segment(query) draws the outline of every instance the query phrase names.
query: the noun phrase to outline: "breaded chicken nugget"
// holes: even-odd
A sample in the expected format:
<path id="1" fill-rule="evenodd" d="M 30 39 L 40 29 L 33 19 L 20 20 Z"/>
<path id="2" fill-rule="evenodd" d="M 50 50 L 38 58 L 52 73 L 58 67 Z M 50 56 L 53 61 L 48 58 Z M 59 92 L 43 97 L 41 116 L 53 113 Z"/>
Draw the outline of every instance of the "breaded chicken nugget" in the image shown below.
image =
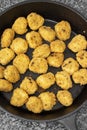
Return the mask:
<path id="1" fill-rule="evenodd" d="M 14 38 L 15 34 L 13 29 L 9 28 L 5 29 L 1 37 L 1 45 L 2 49 L 4 47 L 9 47 L 11 43 Z"/>
<path id="2" fill-rule="evenodd" d="M 29 67 L 30 60 L 28 56 L 25 54 L 21 54 L 17 55 L 13 61 L 13 65 L 16 66 L 16 67 L 20 73 L 20 74 L 24 74 L 27 70 Z"/>
<path id="3" fill-rule="evenodd" d="M 19 71 L 17 69 L 14 65 L 8 65 L 4 71 L 4 75 L 5 79 L 6 79 L 10 82 L 15 83 L 20 79 Z"/>
<path id="4" fill-rule="evenodd" d="M 34 48 L 33 49 L 42 44 L 42 39 L 39 33 L 34 31 L 30 31 L 32 32 L 28 32 L 26 35 L 26 39 L 28 43 L 30 48 Z"/>
<path id="5" fill-rule="evenodd" d="M 11 46 L 10 46 L 13 51 L 17 54 L 26 53 L 28 48 L 28 44 L 26 40 L 22 38 L 17 37 L 19 38 L 15 38 L 12 43 Z"/>
<path id="6" fill-rule="evenodd" d="M 76 52 L 80 51 L 84 49 L 86 49 L 87 43 L 86 39 L 83 35 L 79 34 L 74 37 L 72 39 L 68 45 L 68 47 L 71 51 Z"/>
<path id="7" fill-rule="evenodd" d="M 44 110 L 47 111 L 52 110 L 53 107 L 56 103 L 56 98 L 54 93 L 52 92 L 44 92 L 40 94 L 39 97 L 41 100 L 42 101 Z"/>
<path id="8" fill-rule="evenodd" d="M 1 49 L 0 52 L 0 63 L 3 65 L 7 65 L 15 56 L 14 52 L 12 52 L 14 51 L 8 48 L 3 48 L 5 49 Z"/>
<path id="9" fill-rule="evenodd" d="M 13 88 L 12 84 L 8 81 L 4 79 L 0 79 L 0 91 L 6 92 L 10 92 Z"/>
<path id="10" fill-rule="evenodd" d="M 74 82 L 74 83 L 82 85 L 86 85 L 87 83 L 87 69 L 81 69 L 73 73 L 72 78 Z"/>
<path id="11" fill-rule="evenodd" d="M 24 105 L 27 101 L 28 99 L 28 95 L 24 90 L 20 88 L 16 88 L 15 90 L 14 88 L 13 94 L 10 101 L 11 105 L 18 107 L 20 107 Z"/>
<path id="12" fill-rule="evenodd" d="M 77 61 L 70 57 L 66 59 L 65 59 L 62 65 L 62 69 L 67 72 L 71 75 L 76 71 L 79 69 L 79 65 Z"/>
<path id="13" fill-rule="evenodd" d="M 87 51 L 83 50 L 81 51 L 80 51 L 76 54 L 76 58 L 79 63 L 83 68 L 87 68 Z"/>
<path id="14" fill-rule="evenodd" d="M 67 89 L 66 90 L 70 88 L 72 88 L 72 82 L 69 74 L 65 71 L 59 71 L 61 72 L 57 72 L 55 75 L 57 85 L 63 89 Z"/>
<path id="15" fill-rule="evenodd" d="M 31 13 L 27 16 L 27 18 L 28 24 L 30 28 L 30 29 L 35 30 L 40 29 L 38 28 L 42 26 L 44 22 L 44 18 L 40 15 L 34 12 L 33 12 Z"/>
<path id="16" fill-rule="evenodd" d="M 51 87 L 55 82 L 55 78 L 53 73 L 49 72 L 48 73 L 40 75 L 41 76 L 37 77 L 36 81 L 38 85 L 44 89 L 47 89 Z"/>
<path id="17" fill-rule="evenodd" d="M 53 41 L 54 40 L 56 35 L 55 32 L 51 27 L 47 26 L 43 26 L 39 28 L 39 32 L 43 39 L 49 42 Z"/>
<path id="18" fill-rule="evenodd" d="M 59 90 L 57 94 L 57 98 L 59 102 L 63 105 L 67 107 L 68 106 L 69 106 L 73 103 L 73 99 L 72 95 L 69 91 L 65 90 Z"/>
<path id="19" fill-rule="evenodd" d="M 61 20 L 63 21 L 59 22 L 55 25 L 55 30 L 56 34 L 59 39 L 64 41 L 70 38 L 71 32 L 71 27 L 68 21 Z"/>
<path id="20" fill-rule="evenodd" d="M 48 57 L 47 59 L 49 66 L 58 67 L 60 67 L 62 65 L 64 58 L 64 54 L 63 53 L 53 52 L 55 53 L 51 53 Z"/>
<path id="21" fill-rule="evenodd" d="M 39 46 L 33 51 L 33 57 L 40 57 L 47 58 L 49 56 L 50 52 L 50 48 L 48 44 L 44 44 Z"/>
<path id="22" fill-rule="evenodd" d="M 46 61 L 46 59 L 41 57 L 42 58 L 38 57 L 37 58 L 33 58 L 30 62 L 29 66 L 29 70 L 35 73 L 41 74 L 42 73 L 46 73 L 48 69 L 47 59 Z"/>
<path id="23" fill-rule="evenodd" d="M 0 78 L 3 78 L 4 76 L 4 70 L 5 68 L 4 67 L 0 65 Z"/>
<path id="24" fill-rule="evenodd" d="M 12 28 L 16 33 L 21 35 L 22 34 L 26 33 L 28 29 L 27 28 L 27 21 L 25 17 L 20 17 L 16 19 L 12 26 Z"/>
<path id="25" fill-rule="evenodd" d="M 66 47 L 66 45 L 63 41 L 59 40 L 54 40 L 56 41 L 52 41 L 50 45 L 51 51 L 52 52 L 57 52 L 61 53 L 64 52 L 64 51 Z"/>
<path id="26" fill-rule="evenodd" d="M 34 113 L 41 113 L 43 109 L 43 105 L 41 99 L 35 96 L 31 96 L 28 100 L 26 104 L 26 108 L 30 111 L 32 111 Z"/>
<path id="27" fill-rule="evenodd" d="M 32 78 L 33 77 L 25 77 L 20 85 L 20 89 L 21 88 L 27 92 L 29 94 L 33 94 L 37 91 L 38 87 L 36 83 Z"/>

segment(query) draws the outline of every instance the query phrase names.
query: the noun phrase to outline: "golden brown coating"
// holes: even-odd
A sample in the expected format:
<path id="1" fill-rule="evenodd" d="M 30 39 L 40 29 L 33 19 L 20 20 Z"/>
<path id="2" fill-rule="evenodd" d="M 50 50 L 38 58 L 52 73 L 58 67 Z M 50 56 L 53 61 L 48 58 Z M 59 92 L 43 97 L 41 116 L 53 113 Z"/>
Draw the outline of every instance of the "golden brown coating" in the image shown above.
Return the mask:
<path id="1" fill-rule="evenodd" d="M 75 36 L 74 36 L 68 45 L 68 47 L 71 51 L 76 52 L 78 52 L 82 50 L 86 49 L 87 45 L 87 43 L 86 39 L 83 35 L 79 34 Z"/>
<path id="2" fill-rule="evenodd" d="M 0 79 L 0 91 L 6 92 L 10 92 L 13 88 L 12 84 L 8 81 L 4 79 Z"/>
<path id="3" fill-rule="evenodd" d="M 20 107 L 24 105 L 27 101 L 28 99 L 28 95 L 24 90 L 20 88 L 16 88 L 15 90 L 14 88 L 13 94 L 10 101 L 11 105 L 18 107 Z"/>
<path id="4" fill-rule="evenodd" d="M 37 77 L 36 81 L 38 85 L 44 89 L 47 89 L 51 87 L 55 82 L 55 78 L 53 73 L 49 72 L 48 73 L 40 75 L 41 76 Z"/>
<path id="5" fill-rule="evenodd" d="M 79 69 L 79 65 L 77 61 L 70 57 L 66 59 L 65 59 L 62 65 L 62 69 L 67 72 L 71 75 L 76 71 Z"/>
<path id="6" fill-rule="evenodd" d="M 29 67 L 30 60 L 28 56 L 25 54 L 21 54 L 17 55 L 13 61 L 13 65 L 16 66 L 16 67 L 20 73 L 20 74 L 24 74 L 27 70 Z"/>
<path id="7" fill-rule="evenodd" d="M 9 82 L 14 83 L 16 83 L 19 79 L 20 81 L 20 77 L 19 72 L 15 66 L 13 65 L 8 65 L 4 71 L 4 75 L 5 79 L 7 79 Z"/>
<path id="8" fill-rule="evenodd" d="M 43 39 L 49 42 L 53 41 L 54 40 L 56 35 L 55 32 L 51 27 L 47 26 L 43 26 L 39 28 L 39 32 Z"/>
<path id="9" fill-rule="evenodd" d="M 66 90 L 70 88 L 72 88 L 72 82 L 69 74 L 65 71 L 59 71 L 61 72 L 57 72 L 55 75 L 57 85 L 63 89 L 67 89 Z"/>
<path id="10" fill-rule="evenodd" d="M 82 85 L 86 85 L 87 83 L 87 69 L 81 69 L 73 73 L 72 78 L 74 82 L 74 83 Z"/>
<path id="11" fill-rule="evenodd" d="M 47 59 L 46 61 L 46 59 L 41 57 L 42 58 L 38 57 L 37 58 L 33 58 L 30 62 L 29 66 L 29 70 L 35 73 L 41 74 L 42 73 L 46 73 L 48 69 Z"/>
<path id="12" fill-rule="evenodd" d="M 72 105 L 73 101 L 73 99 L 72 95 L 69 91 L 65 90 L 59 90 L 57 94 L 57 98 L 59 102 L 63 105 L 67 107 L 71 105 Z"/>
<path id="13" fill-rule="evenodd" d="M 34 49 L 35 48 L 42 44 L 42 39 L 39 33 L 34 31 L 30 31 L 32 32 L 28 32 L 26 35 L 26 39 L 29 45 L 29 47 Z"/>
<path id="14" fill-rule="evenodd" d="M 3 48 L 5 49 L 1 49 L 0 52 L 0 63 L 3 65 L 7 65 L 15 56 L 14 52 L 12 52 L 14 51 L 8 48 Z"/>
<path id="15" fill-rule="evenodd" d="M 16 33 L 21 35 L 27 32 L 28 28 L 27 30 L 27 21 L 25 17 L 18 17 L 15 21 L 12 26 L 12 28 Z"/>
<path id="16" fill-rule="evenodd" d="M 20 89 L 21 88 L 26 91 L 29 95 L 32 94 L 33 94 L 37 91 L 38 87 L 36 83 L 32 78 L 33 77 L 25 77 L 20 85 Z"/>
<path id="17" fill-rule="evenodd" d="M 81 50 L 83 51 L 79 51 L 76 55 L 76 58 L 79 63 L 83 68 L 87 68 L 87 51 L 85 50 Z"/>
<path id="18" fill-rule="evenodd" d="M 52 110 L 53 107 L 56 103 L 56 98 L 54 93 L 52 92 L 44 92 L 40 94 L 39 97 L 41 100 L 43 104 L 43 109 L 46 111 Z"/>
<path id="19" fill-rule="evenodd" d="M 62 20 L 62 21 L 57 23 L 55 26 L 55 30 L 56 34 L 59 39 L 64 41 L 69 39 L 71 34 L 71 27 L 69 22 L 67 21 Z"/>
<path id="20" fill-rule="evenodd" d="M 3 78 L 4 76 L 4 70 L 5 68 L 4 67 L 0 65 L 0 78 Z"/>
<path id="21" fill-rule="evenodd" d="M 19 38 L 15 38 L 12 43 L 11 46 L 10 46 L 13 51 L 17 54 L 26 53 L 28 48 L 28 44 L 26 40 L 22 38 L 18 37 Z"/>
<path id="22" fill-rule="evenodd" d="M 31 96 L 28 100 L 26 104 L 26 108 L 30 111 L 32 111 L 34 113 L 41 113 L 43 109 L 43 105 L 41 99 L 40 98 L 35 96 Z"/>
<path id="23" fill-rule="evenodd" d="M 56 41 L 52 41 L 50 45 L 51 51 L 52 52 L 57 52 L 61 53 L 65 51 L 66 45 L 63 41 L 59 40 L 54 40 Z"/>
<path id="24" fill-rule="evenodd" d="M 50 52 L 50 48 L 48 44 L 43 44 L 39 46 L 33 51 L 33 57 L 40 57 L 47 58 L 49 56 Z"/>
<path id="25" fill-rule="evenodd" d="M 55 53 L 51 53 L 48 57 L 47 59 L 49 66 L 58 67 L 60 67 L 62 65 L 64 58 L 64 54 L 63 53 L 53 52 Z"/>
<path id="26" fill-rule="evenodd" d="M 4 47 L 9 47 L 12 42 L 13 38 L 14 40 L 15 33 L 13 29 L 9 28 L 8 28 L 6 29 L 5 29 L 1 37 L 1 45 L 2 49 Z"/>
<path id="27" fill-rule="evenodd" d="M 34 12 L 30 13 L 27 17 L 28 24 L 31 30 L 35 30 L 40 29 L 38 28 L 42 26 L 44 22 L 44 18 L 40 15 Z"/>

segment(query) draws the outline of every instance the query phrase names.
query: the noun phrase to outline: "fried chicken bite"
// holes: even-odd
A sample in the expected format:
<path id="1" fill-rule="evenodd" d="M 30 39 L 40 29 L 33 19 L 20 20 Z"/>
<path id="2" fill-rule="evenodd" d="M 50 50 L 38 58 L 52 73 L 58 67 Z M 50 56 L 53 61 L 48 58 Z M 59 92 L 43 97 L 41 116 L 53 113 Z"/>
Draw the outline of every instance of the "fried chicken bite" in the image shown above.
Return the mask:
<path id="1" fill-rule="evenodd" d="M 13 65 L 16 66 L 16 67 L 20 73 L 20 74 L 24 74 L 27 70 L 29 66 L 30 61 L 29 57 L 25 54 L 21 54 L 17 55 L 13 61 Z"/>
<path id="2" fill-rule="evenodd" d="M 53 73 L 49 72 L 44 74 L 43 74 L 38 77 L 37 77 L 36 81 L 39 86 L 44 89 L 47 89 L 51 87 L 55 82 L 55 78 Z"/>
<path id="3" fill-rule="evenodd" d="M 33 51 L 33 57 L 40 57 L 47 58 L 49 56 L 50 52 L 50 48 L 48 44 L 43 44 L 39 46 Z"/>
<path id="4" fill-rule="evenodd" d="M 41 57 L 36 57 L 38 58 L 32 58 L 32 60 L 30 62 L 29 66 L 29 70 L 35 73 L 41 74 L 42 73 L 46 73 L 48 69 L 47 59 L 46 61 L 46 59 Z"/>
<path id="5" fill-rule="evenodd" d="M 12 83 L 16 83 L 19 79 L 20 81 L 20 76 L 19 72 L 15 66 L 13 65 L 8 65 L 4 71 L 4 78 L 10 82 Z"/>
<path id="6" fill-rule="evenodd" d="M 44 92 L 40 94 L 39 97 L 41 100 L 43 105 L 43 109 L 46 111 L 52 110 L 53 107 L 56 103 L 56 98 L 54 93 L 52 92 Z"/>
<path id="7" fill-rule="evenodd" d="M 69 39 L 71 34 L 71 27 L 69 22 L 67 21 L 61 20 L 63 21 L 58 22 L 55 26 L 55 30 L 56 34 L 59 39 L 64 41 Z"/>
<path id="8" fill-rule="evenodd" d="M 61 72 L 57 72 L 55 75 L 57 85 L 63 89 L 67 89 L 66 90 L 70 88 L 72 88 L 72 81 L 70 75 L 65 71 L 59 71 Z"/>
<path id="9" fill-rule="evenodd" d="M 28 44 L 26 40 L 22 38 L 18 37 L 14 39 L 10 47 L 16 54 L 26 53 L 28 49 Z"/>
<path id="10" fill-rule="evenodd" d="M 15 56 L 15 54 L 13 50 L 9 48 L 4 48 L 0 50 L 0 63 L 3 65 L 7 65 Z"/>
<path id="11" fill-rule="evenodd" d="M 28 28 L 27 30 L 27 21 L 25 17 L 18 17 L 14 22 L 12 26 L 12 28 L 16 33 L 21 35 L 27 32 Z"/>
<path id="12" fill-rule="evenodd" d="M 73 73 L 72 78 L 74 82 L 74 83 L 82 85 L 86 85 L 87 83 L 87 69 L 81 69 Z"/>
<path id="13" fill-rule="evenodd" d="M 25 77 L 22 81 L 20 85 L 20 89 L 21 88 L 26 91 L 29 95 L 32 94 L 34 94 L 38 89 L 38 87 L 36 83 L 32 77 Z"/>
<path id="14" fill-rule="evenodd" d="M 40 29 L 38 28 L 42 26 L 44 22 L 44 18 L 40 15 L 34 12 L 30 13 L 27 17 L 28 25 L 29 26 L 31 30 L 35 30 Z"/>
<path id="15" fill-rule="evenodd" d="M 43 26 L 39 28 L 39 32 L 42 38 L 47 41 L 50 42 L 54 40 L 56 35 L 55 32 L 51 27 L 47 26 Z"/>
<path id="16" fill-rule="evenodd" d="M 87 45 L 87 43 L 86 39 L 83 35 L 79 34 L 75 36 L 74 36 L 68 45 L 68 47 L 71 51 L 75 52 L 75 53 L 80 51 L 86 49 Z"/>
<path id="17" fill-rule="evenodd" d="M 50 44 L 51 52 L 57 52 L 61 53 L 65 51 L 66 47 L 66 45 L 63 41 L 59 40 L 54 40 L 56 41 L 52 41 Z"/>
<path id="18" fill-rule="evenodd" d="M 0 78 L 3 78 L 4 76 L 4 72 L 5 68 L 4 67 L 0 65 Z"/>
<path id="19" fill-rule="evenodd" d="M 48 56 L 47 61 L 50 67 L 51 66 L 56 67 L 60 67 L 62 65 L 64 58 L 64 54 L 62 53 L 61 53 L 56 52 L 52 53 Z"/>
<path id="20" fill-rule="evenodd" d="M 1 46 L 2 48 L 7 47 L 9 47 L 12 42 L 13 38 L 14 40 L 15 33 L 13 29 L 9 28 L 8 28 L 6 29 L 5 29 L 1 37 Z"/>
<path id="21" fill-rule="evenodd" d="M 6 92 L 10 92 L 13 88 L 13 85 L 8 81 L 4 79 L 0 79 L 0 91 Z"/>
<path id="22" fill-rule="evenodd" d="M 28 32 L 26 35 L 26 39 L 29 45 L 29 47 L 34 49 L 40 45 L 42 44 L 42 39 L 39 33 L 35 31 L 30 31 L 32 32 Z"/>
<path id="23" fill-rule="evenodd" d="M 24 90 L 20 88 L 16 88 L 15 90 L 14 88 L 13 94 L 10 101 L 10 104 L 14 106 L 19 107 L 23 106 L 27 101 L 29 96 L 28 95 Z"/>
<path id="24" fill-rule="evenodd" d="M 68 107 L 68 106 L 72 105 L 73 101 L 73 98 L 71 93 L 67 90 L 59 90 L 57 93 L 57 98 L 60 103 L 64 106 Z"/>
<path id="25" fill-rule="evenodd" d="M 83 68 L 87 68 L 87 51 L 85 50 L 81 50 L 83 51 L 79 51 L 76 55 L 76 58 L 79 63 Z"/>
<path id="26" fill-rule="evenodd" d="M 62 70 L 66 71 L 67 72 L 71 75 L 76 71 L 79 69 L 79 65 L 77 61 L 74 59 L 70 57 L 66 59 L 65 59 L 62 65 Z"/>
<path id="27" fill-rule="evenodd" d="M 34 113 L 41 113 L 43 109 L 43 105 L 41 99 L 40 98 L 35 96 L 31 96 L 28 100 L 26 104 L 26 108 L 30 111 L 32 111 Z"/>

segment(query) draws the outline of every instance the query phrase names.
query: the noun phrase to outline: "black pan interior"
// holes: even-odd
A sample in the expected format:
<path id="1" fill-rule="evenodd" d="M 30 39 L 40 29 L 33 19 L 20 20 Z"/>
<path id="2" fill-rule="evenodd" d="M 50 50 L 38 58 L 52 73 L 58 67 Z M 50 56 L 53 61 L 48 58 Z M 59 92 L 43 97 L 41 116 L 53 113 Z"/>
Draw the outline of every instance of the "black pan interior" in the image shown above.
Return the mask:
<path id="1" fill-rule="evenodd" d="M 36 1 L 38 2 L 24 2 L 21 4 L 19 4 L 13 8 L 12 8 L 1 14 L 0 19 L 0 35 L 1 35 L 4 29 L 12 26 L 12 25 L 16 18 L 21 17 L 19 16 L 24 16 L 26 17 L 29 13 L 34 12 L 36 12 L 42 15 L 45 19 L 45 23 L 44 25 L 50 26 L 53 28 L 56 23 L 62 20 L 66 20 L 70 22 L 72 29 L 71 37 L 70 39 L 66 41 L 66 46 L 72 38 L 74 36 L 79 33 L 82 34 L 87 37 L 87 24 L 85 20 L 78 14 L 63 5 L 53 2 L 40 2 Z M 73 83 L 73 89 L 72 87 L 69 91 L 72 93 L 74 100 L 75 98 L 73 105 L 67 108 L 63 107 L 59 102 L 52 110 L 52 111 L 47 112 L 43 112 L 40 114 L 34 114 L 26 110 L 25 106 L 21 107 L 22 108 L 17 108 L 10 105 L 9 101 L 12 94 L 12 92 L 8 93 L 1 92 L 0 95 L 0 106 L 9 112 L 20 117 L 22 117 L 26 119 L 35 120 L 49 120 L 62 117 L 63 116 L 73 111 L 84 102 L 87 98 L 86 94 L 87 92 L 87 87 L 83 86 L 80 86 L 78 83 L 77 85 Z M 22 81 L 25 76 L 32 76 L 35 80 L 38 75 L 28 70 L 24 75 L 21 75 L 21 80 L 15 84 L 14 83 L 14 88 L 19 87 L 20 82 Z M 75 54 L 73 53 L 68 49 L 66 49 L 64 53 L 65 57 L 65 59 L 69 57 L 71 57 L 75 58 Z M 55 84 L 49 89 L 45 91 L 51 91 L 55 93 L 55 95 L 60 88 Z M 53 72 L 55 74 L 56 72 L 61 70 L 61 68 L 57 68 L 49 67 L 49 71 Z M 27 56 L 28 54 L 31 59 L 32 57 L 32 49 L 29 49 L 27 53 Z M 35 95 L 38 95 L 45 90 L 39 88 Z M 15 37 L 20 37 L 20 35 L 16 35 Z M 21 37 L 25 38 L 25 34 Z M 30 30 L 31 29 L 27 30 L 30 31 Z M 12 64 L 11 62 L 10 64 Z"/>

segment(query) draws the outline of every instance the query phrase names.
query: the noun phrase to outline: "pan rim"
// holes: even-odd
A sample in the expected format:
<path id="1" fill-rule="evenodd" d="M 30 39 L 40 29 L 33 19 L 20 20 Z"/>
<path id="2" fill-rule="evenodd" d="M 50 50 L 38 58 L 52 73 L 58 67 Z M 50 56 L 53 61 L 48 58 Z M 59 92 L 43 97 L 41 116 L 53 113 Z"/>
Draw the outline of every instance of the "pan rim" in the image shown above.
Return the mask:
<path id="1" fill-rule="evenodd" d="M 4 14 L 12 9 L 21 5 L 23 5 L 27 3 L 39 3 L 37 2 L 45 3 L 49 3 L 59 5 L 66 8 L 70 10 L 74 13 L 81 17 L 85 22 L 87 22 L 86 18 L 78 11 L 75 9 L 71 7 L 66 5 L 67 4 L 62 3 L 52 0 L 48 1 L 50 0 L 31 0 L 27 1 L 28 0 L 18 3 L 14 4 L 16 5 L 11 5 L 11 6 L 6 8 L 4 11 L 0 12 L 0 16 L 4 15 Z M 79 108 L 77 108 L 71 112 L 69 112 L 69 113 L 59 117 L 57 117 L 53 119 L 45 119 L 47 120 L 43 119 L 39 120 L 40 119 L 34 119 L 36 120 L 32 119 L 24 118 L 24 117 L 16 115 L 12 113 L 11 113 L 7 110 L 0 106 L 0 109 L 4 111 L 5 112 L 6 112 L 11 115 L 18 118 L 18 119 L 29 120 L 30 121 L 41 122 L 46 121 L 44 122 L 49 122 L 57 120 L 60 120 L 68 117 L 74 114 L 82 107 L 85 102 L 87 102 L 87 100 L 85 101 L 79 106 L 77 107 Z"/>
<path id="2" fill-rule="evenodd" d="M 50 122 L 58 120 L 63 120 L 64 118 L 68 118 L 73 115 L 79 110 L 80 110 L 83 105 L 87 102 L 87 100 L 83 102 L 82 105 L 81 105 L 73 111 L 67 114 L 60 117 L 57 117 L 53 119 L 45 119 L 47 120 L 43 119 L 41 120 L 37 119 L 33 120 L 35 119 L 31 119 L 25 118 L 21 116 L 16 115 L 12 113 L 11 113 L 5 109 L 0 106 L 0 110 L 4 110 L 2 111 L 7 112 L 7 114 L 9 114 L 16 118 L 21 119 L 25 121 L 28 121 L 33 122 L 31 121 L 40 123 L 43 122 L 41 123 L 46 122 Z"/>
<path id="3" fill-rule="evenodd" d="M 28 3 L 36 3 L 40 2 L 45 3 L 50 3 L 59 5 L 64 7 L 70 10 L 80 16 L 83 20 L 87 22 L 87 18 L 86 20 L 85 16 L 82 15 L 81 12 L 80 12 L 73 8 L 72 7 L 60 2 L 58 2 L 54 0 L 49 0 L 51 1 L 47 0 L 28 0 L 30 1 L 25 0 L 25 1 L 20 2 L 10 6 L 11 7 L 8 7 L 3 11 L 0 12 L 0 16 L 4 14 L 8 11 L 9 11 L 14 8 L 21 5 Z"/>

